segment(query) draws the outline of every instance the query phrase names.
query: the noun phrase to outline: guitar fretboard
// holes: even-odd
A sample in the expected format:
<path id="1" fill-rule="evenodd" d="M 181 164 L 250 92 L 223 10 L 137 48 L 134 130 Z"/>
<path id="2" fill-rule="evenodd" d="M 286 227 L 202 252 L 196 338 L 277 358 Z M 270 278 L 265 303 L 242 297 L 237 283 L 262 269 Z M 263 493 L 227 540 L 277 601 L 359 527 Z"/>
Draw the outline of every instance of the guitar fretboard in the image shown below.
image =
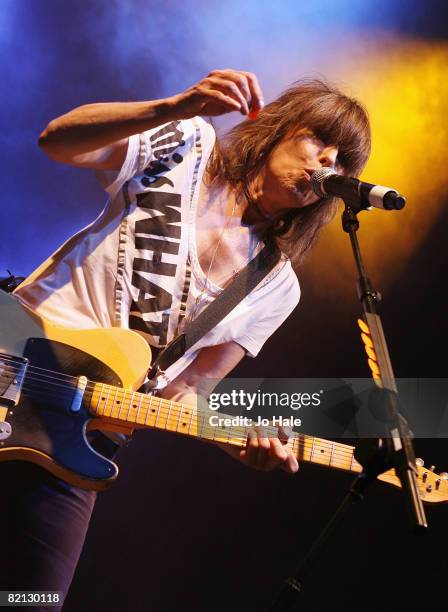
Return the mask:
<path id="1" fill-rule="evenodd" d="M 215 426 L 210 424 L 210 415 L 231 418 L 227 415 L 199 409 L 195 407 L 155 396 L 125 390 L 121 388 L 98 383 L 94 387 L 90 400 L 89 410 L 96 415 L 138 427 L 151 428 L 174 432 L 207 441 L 233 445 L 243 448 L 246 444 L 247 436 L 251 426 Z M 299 461 L 304 461 L 353 472 L 361 472 L 361 467 L 354 457 L 354 448 L 348 445 L 302 434 L 294 433 L 285 446 L 291 450 Z M 268 435 L 276 435 L 278 429 L 268 426 L 267 431 Z"/>

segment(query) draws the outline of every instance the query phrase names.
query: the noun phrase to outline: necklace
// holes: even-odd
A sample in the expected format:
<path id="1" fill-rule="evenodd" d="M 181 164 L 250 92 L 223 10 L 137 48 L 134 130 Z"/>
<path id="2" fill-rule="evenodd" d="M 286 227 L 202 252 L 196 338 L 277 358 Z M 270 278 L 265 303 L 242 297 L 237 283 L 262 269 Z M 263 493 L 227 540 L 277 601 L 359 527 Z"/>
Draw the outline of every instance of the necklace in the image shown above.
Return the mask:
<path id="1" fill-rule="evenodd" d="M 207 289 L 210 289 L 209 284 L 209 276 L 224 236 L 228 229 L 231 221 L 234 217 L 234 215 L 237 205 L 237 200 L 235 199 L 230 216 L 228 217 L 217 241 L 206 273 L 204 281 L 201 281 L 202 287 L 201 293 L 195 301 L 191 311 L 187 318 L 188 322 L 190 322 L 195 319 L 197 315 L 204 305 L 204 295 Z M 230 281 L 234 279 L 250 260 L 262 241 L 258 239 L 253 248 L 249 247 L 249 255 L 239 267 L 233 270 L 230 276 Z"/>
<path id="2" fill-rule="evenodd" d="M 209 281 L 209 277 L 213 264 L 221 243 L 224 235 L 229 227 L 230 222 L 233 218 L 236 208 L 237 202 L 236 204 L 236 198 L 231 212 L 231 214 L 226 221 L 224 227 L 221 232 L 215 248 L 205 277 L 204 288 L 208 285 Z"/>

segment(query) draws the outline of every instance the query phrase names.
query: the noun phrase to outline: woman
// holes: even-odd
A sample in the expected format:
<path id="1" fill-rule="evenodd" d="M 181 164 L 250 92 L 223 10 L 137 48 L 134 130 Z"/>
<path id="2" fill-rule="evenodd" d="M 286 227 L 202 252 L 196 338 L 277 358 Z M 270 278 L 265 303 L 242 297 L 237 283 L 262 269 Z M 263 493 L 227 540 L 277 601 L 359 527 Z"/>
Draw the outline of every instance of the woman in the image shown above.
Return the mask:
<path id="1" fill-rule="evenodd" d="M 237 307 L 168 370 L 160 383 L 162 397 L 196 404 L 199 381 L 204 378 L 223 379 L 245 355 L 256 356 L 263 344 L 298 303 L 300 290 L 292 265 L 297 265 L 314 242 L 318 232 L 334 215 L 337 204 L 332 200 L 320 200 L 311 190 L 310 175 L 324 165 L 355 177 L 367 162 L 370 146 L 369 122 L 362 105 L 321 81 L 300 81 L 266 107 L 256 76 L 244 71 L 216 70 L 188 90 L 169 98 L 148 102 L 93 104 L 82 106 L 50 122 L 38 141 L 41 147 L 55 161 L 93 169 L 111 198 L 98 219 L 66 242 L 14 292 L 18 299 L 44 317 L 60 325 L 80 328 L 122 326 L 136 330 L 155 348 L 165 345 L 216 296 L 262 247 L 265 239 L 275 239 L 284 253 L 278 265 Z M 3 465 L 3 471 L 11 481 L 11 492 L 20 477 L 21 486 L 9 498 L 11 517 L 20 516 L 29 527 L 24 534 L 14 527 L 10 531 L 8 571 L 11 577 L 4 588 L 68 591 L 95 500 L 95 493 L 81 491 L 27 464 Z M 293 474 L 298 468 L 297 461 L 278 438 L 268 438 L 254 429 L 243 451 L 228 451 L 244 463 L 258 469 L 269 470 L 280 467 Z M 222 142 L 216 142 L 214 131 L 199 115 L 215 116 L 236 110 L 250 118 L 234 128 Z"/>

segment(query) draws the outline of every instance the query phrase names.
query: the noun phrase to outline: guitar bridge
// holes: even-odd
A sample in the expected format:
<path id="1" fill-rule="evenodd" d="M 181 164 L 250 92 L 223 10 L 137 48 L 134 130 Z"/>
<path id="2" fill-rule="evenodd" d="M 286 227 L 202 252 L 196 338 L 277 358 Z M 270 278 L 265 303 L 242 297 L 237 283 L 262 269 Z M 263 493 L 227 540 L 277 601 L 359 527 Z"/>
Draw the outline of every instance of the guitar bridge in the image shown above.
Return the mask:
<path id="1" fill-rule="evenodd" d="M 18 357 L 6 354 L 0 354 L 0 405 L 9 408 L 18 404 L 25 376 L 29 363 L 28 359 L 22 357 Z"/>

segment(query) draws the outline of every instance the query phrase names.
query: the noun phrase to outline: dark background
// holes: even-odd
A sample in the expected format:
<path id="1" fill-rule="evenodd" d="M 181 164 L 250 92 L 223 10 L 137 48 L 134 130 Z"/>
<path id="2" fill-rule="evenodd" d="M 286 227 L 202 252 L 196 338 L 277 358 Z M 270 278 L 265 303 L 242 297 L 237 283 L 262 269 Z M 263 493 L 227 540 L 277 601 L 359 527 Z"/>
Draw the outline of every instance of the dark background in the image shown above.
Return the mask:
<path id="1" fill-rule="evenodd" d="M 352 42 L 378 30 L 395 40 L 413 38 L 445 50 L 447 20 L 443 2 L 312 2 L 300 8 L 296 3 L 228 3 L 115 1 L 2 0 L 0 23 L 3 79 L 1 88 L 3 203 L 0 267 L 25 276 L 74 231 L 94 219 L 105 199 L 90 173 L 53 164 L 37 150 L 36 137 L 51 118 L 79 104 L 101 100 L 158 98 L 181 90 L 215 67 L 233 66 L 257 72 L 269 100 L 286 84 L 317 66 L 321 72 L 341 71 L 323 34 L 330 32 L 342 45 L 347 32 Z M 120 453 L 121 480 L 113 489 L 99 496 L 85 548 L 64 610 L 245 611 L 263 611 L 276 588 L 304 553 L 338 504 L 352 479 L 351 475 L 303 464 L 298 475 L 257 473 L 239 464 L 216 448 L 158 432 L 139 432 L 130 447 Z M 410 536 L 400 492 L 381 483 L 371 490 L 365 503 L 356 507 L 307 581 L 301 610 L 415 610 L 418 602 L 444 610 L 448 511 L 445 506 L 427 507 L 430 529 L 423 539 Z M 366 224 L 361 224 L 360 242 L 369 237 L 367 264 L 373 280 L 385 295 L 381 310 L 396 377 L 445 377 L 447 372 L 446 277 L 447 202 L 442 193 L 428 195 L 414 187 L 414 225 L 407 226 L 409 243 L 420 222 L 428 225 L 427 210 L 432 210 L 429 228 L 412 249 L 394 251 L 396 241 L 367 235 Z M 302 293 L 301 305 L 266 344 L 257 360 L 245 359 L 233 374 L 246 377 L 364 377 L 369 376 L 355 322 L 359 312 L 348 241 L 339 241 L 338 251 L 330 252 L 331 240 L 325 240 L 299 271 Z M 448 470 L 446 440 L 416 440 L 416 452 L 439 471 Z M 375 259 L 385 251 L 392 252 L 387 269 Z M 280 62 L 277 46 L 286 49 L 290 43 L 292 52 Z M 345 77 L 352 84 L 363 78 L 355 70 Z M 421 150 L 422 160 L 431 151 Z M 370 49 L 373 63 L 376 46 Z"/>

